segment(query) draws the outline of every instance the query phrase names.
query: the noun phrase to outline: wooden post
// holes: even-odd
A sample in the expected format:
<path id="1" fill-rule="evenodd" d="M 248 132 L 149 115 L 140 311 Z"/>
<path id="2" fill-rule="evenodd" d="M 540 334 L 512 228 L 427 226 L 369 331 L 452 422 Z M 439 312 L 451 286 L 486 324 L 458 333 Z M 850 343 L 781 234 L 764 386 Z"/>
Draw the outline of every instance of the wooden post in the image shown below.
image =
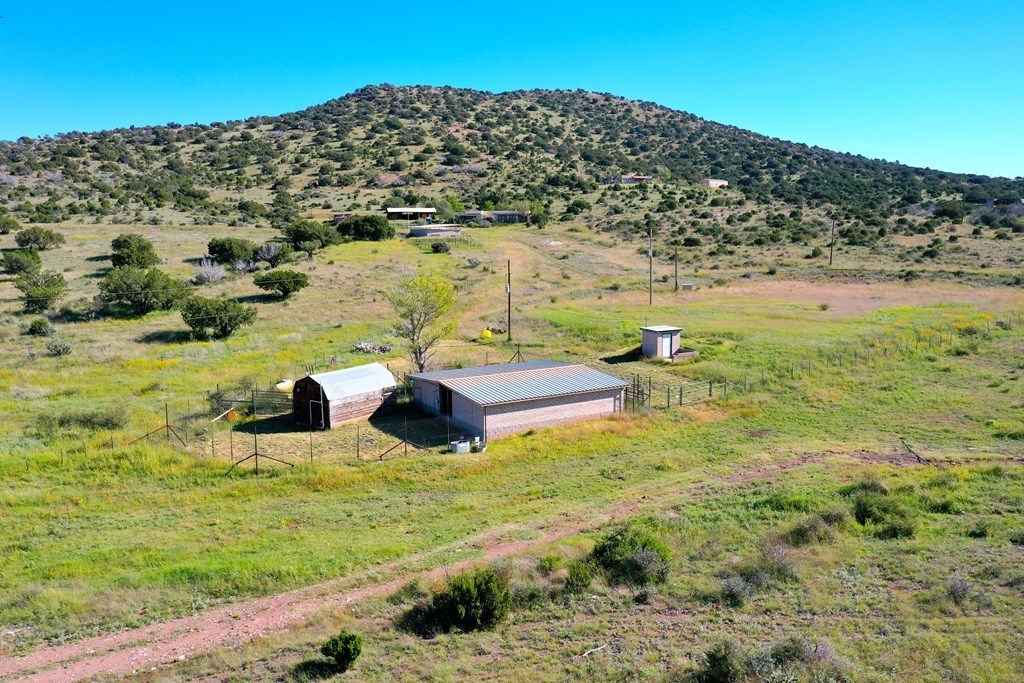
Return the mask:
<path id="1" fill-rule="evenodd" d="M 310 425 L 309 432 L 309 442 L 310 464 L 314 463 L 313 462 L 313 432 L 312 425 Z"/>
<path id="2" fill-rule="evenodd" d="M 404 420 L 404 454 L 408 456 L 408 421 L 407 416 Z"/>
<path id="3" fill-rule="evenodd" d="M 171 438 L 171 432 L 169 426 L 169 412 L 168 405 L 165 401 L 165 428 L 167 440 L 168 444 L 170 444 Z"/>
<path id="4" fill-rule="evenodd" d="M 714 396 L 713 395 L 713 381 L 709 379 L 709 398 Z"/>
<path id="5" fill-rule="evenodd" d="M 356 426 L 356 452 L 357 460 L 361 459 L 360 458 L 360 427 L 358 423 Z"/>
<path id="6" fill-rule="evenodd" d="M 671 388 L 667 388 L 666 391 L 666 409 L 670 409 L 671 405 Z"/>
<path id="7" fill-rule="evenodd" d="M 255 474 L 258 475 L 259 473 L 259 462 L 258 439 L 258 428 L 257 429 L 254 424 L 254 447 L 255 469 Z"/>

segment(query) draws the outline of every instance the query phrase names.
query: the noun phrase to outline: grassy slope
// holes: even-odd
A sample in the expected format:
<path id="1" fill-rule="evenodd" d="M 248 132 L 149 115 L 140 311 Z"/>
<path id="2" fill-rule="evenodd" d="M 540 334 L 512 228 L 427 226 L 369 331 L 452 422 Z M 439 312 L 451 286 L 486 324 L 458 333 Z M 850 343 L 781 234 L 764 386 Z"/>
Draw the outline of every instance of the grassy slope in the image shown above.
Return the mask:
<path id="1" fill-rule="evenodd" d="M 4 347 L 0 386 L 5 391 L 0 503 L 3 510 L 0 621 L 12 628 L 3 649 L 27 646 L 41 638 L 70 638 L 196 609 L 213 602 L 280 590 L 434 548 L 445 548 L 429 562 L 470 552 L 459 545 L 481 530 L 500 524 L 530 525 L 556 515 L 647 495 L 654 502 L 670 500 L 680 488 L 746 463 L 768 462 L 808 452 L 892 449 L 899 436 L 937 456 L 1020 454 L 1019 432 L 1021 331 L 1000 330 L 980 307 L 1003 319 L 1022 302 L 1010 290 L 958 288 L 938 285 L 857 287 L 834 285 L 808 292 L 795 283 L 753 282 L 674 296 L 659 285 L 659 307 L 647 310 L 642 271 L 631 247 L 606 245 L 586 233 L 507 230 L 479 232 L 478 244 L 445 256 L 427 255 L 407 243 L 344 245 L 327 251 L 313 264 L 300 264 L 320 285 L 287 304 L 260 302 L 260 323 L 226 342 L 183 342 L 178 314 L 156 314 L 137 322 L 112 319 L 57 323 L 77 349 L 68 359 L 25 358 L 40 342 L 24 339 Z M 103 450 L 111 435 L 118 444 L 156 425 L 154 414 L 167 399 L 178 416 L 201 403 L 201 390 L 249 376 L 265 381 L 293 373 L 313 354 L 340 353 L 343 363 L 360 362 L 347 350 L 354 340 L 387 338 L 386 310 L 376 295 L 382 280 L 413 265 L 453 274 L 465 302 L 460 335 L 442 350 L 447 360 L 479 361 L 510 349 L 469 342 L 483 324 L 501 321 L 504 262 L 508 256 L 516 261 L 516 336 L 528 357 L 565 357 L 597 363 L 636 343 L 636 326 L 645 318 L 683 322 L 703 361 L 689 366 L 619 365 L 612 370 L 625 374 L 639 367 L 665 385 L 682 378 L 729 378 L 750 390 L 716 407 L 657 416 L 651 420 L 601 423 L 499 442 L 479 456 L 419 455 L 384 463 L 356 462 L 341 450 L 316 465 L 260 477 L 226 472 L 226 463 L 153 446 Z M 68 271 L 76 296 L 91 297 L 96 265 L 86 259 L 100 255 L 117 228 L 96 226 L 97 233 L 74 235 L 68 250 L 46 255 L 49 264 Z M 43 413 L 86 409 L 114 405 L 130 415 L 128 430 L 41 435 L 34 427 Z M 161 253 L 173 253 L 170 270 L 188 271 L 182 259 L 199 255 L 210 232 L 198 229 L 184 233 L 155 233 Z M 216 286 L 223 295 L 250 296 L 257 292 L 244 278 Z M 8 312 L 5 329 L 13 336 L 21 318 Z M 472 254 L 484 263 L 469 269 L 463 259 Z M 863 353 L 851 364 L 851 339 Z M 612 282 L 627 283 L 619 293 L 607 289 Z M 927 305 L 940 300 L 964 300 L 960 304 Z M 921 305 L 895 307 L 902 298 Z M 842 367 L 833 354 L 846 349 Z"/>

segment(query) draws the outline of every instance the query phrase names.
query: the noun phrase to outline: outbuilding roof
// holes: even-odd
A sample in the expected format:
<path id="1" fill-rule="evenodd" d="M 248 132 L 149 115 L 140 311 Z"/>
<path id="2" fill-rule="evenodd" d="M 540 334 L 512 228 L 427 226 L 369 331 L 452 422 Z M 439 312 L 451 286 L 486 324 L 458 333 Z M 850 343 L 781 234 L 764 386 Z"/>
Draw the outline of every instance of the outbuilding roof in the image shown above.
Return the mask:
<path id="1" fill-rule="evenodd" d="M 409 375 L 414 379 L 436 382 L 480 405 L 494 405 L 628 387 L 628 382 L 586 366 L 552 361 L 531 361 L 520 363 L 487 366 Z"/>
<path id="2" fill-rule="evenodd" d="M 360 366 L 307 376 L 322 387 L 326 399 L 330 400 L 363 394 L 395 387 L 396 383 L 394 375 L 385 367 L 378 362 Z"/>
<path id="3" fill-rule="evenodd" d="M 670 332 L 681 331 L 682 328 L 673 326 L 665 325 L 654 325 L 650 326 L 646 326 L 641 328 L 643 330 L 657 332 Z"/>
<path id="4" fill-rule="evenodd" d="M 389 213 L 436 213 L 436 209 L 432 207 L 389 207 L 385 210 Z"/>

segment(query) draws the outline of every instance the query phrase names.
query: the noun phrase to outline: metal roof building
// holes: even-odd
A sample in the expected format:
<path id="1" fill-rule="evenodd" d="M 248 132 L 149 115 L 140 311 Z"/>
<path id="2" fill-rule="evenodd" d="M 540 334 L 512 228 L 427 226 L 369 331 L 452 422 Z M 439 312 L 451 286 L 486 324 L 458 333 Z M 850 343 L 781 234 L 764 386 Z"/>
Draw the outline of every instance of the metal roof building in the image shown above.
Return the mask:
<path id="1" fill-rule="evenodd" d="M 413 385 L 413 399 L 419 407 L 487 440 L 544 427 L 567 424 L 603 417 L 622 410 L 624 390 L 629 385 L 626 381 L 583 365 L 546 361 L 527 362 L 413 374 L 408 376 Z"/>
<path id="2" fill-rule="evenodd" d="M 396 385 L 395 376 L 379 362 L 340 370 L 306 376 L 295 383 L 293 390 L 293 409 L 297 423 L 324 429 L 330 429 L 347 422 L 368 417 L 379 410 Z"/>

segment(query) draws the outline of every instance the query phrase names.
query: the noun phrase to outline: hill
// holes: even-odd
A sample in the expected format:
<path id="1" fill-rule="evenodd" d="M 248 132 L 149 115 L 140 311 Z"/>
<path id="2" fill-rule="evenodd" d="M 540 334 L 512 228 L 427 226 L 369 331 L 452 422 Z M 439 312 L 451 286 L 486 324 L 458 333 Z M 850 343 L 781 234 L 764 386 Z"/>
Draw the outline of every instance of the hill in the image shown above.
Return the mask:
<path id="1" fill-rule="evenodd" d="M 239 224 L 285 218 L 291 209 L 338 211 L 377 209 L 388 203 L 431 201 L 444 208 L 507 208 L 530 204 L 536 216 L 601 218 L 650 214 L 668 221 L 697 218 L 708 197 L 694 185 L 703 177 L 724 178 L 736 191 L 728 194 L 737 205 L 796 209 L 837 208 L 840 220 L 876 230 L 899 216 L 945 214 L 952 218 L 984 204 L 997 218 L 1024 196 L 1024 181 L 920 169 L 770 138 L 650 103 L 582 91 L 530 90 L 497 94 L 446 87 L 371 86 L 299 112 L 211 124 L 148 126 L 0 143 L 0 208 L 23 222 L 66 222 Z M 602 183 L 630 173 L 650 175 L 661 181 L 632 206 L 611 198 Z"/>

